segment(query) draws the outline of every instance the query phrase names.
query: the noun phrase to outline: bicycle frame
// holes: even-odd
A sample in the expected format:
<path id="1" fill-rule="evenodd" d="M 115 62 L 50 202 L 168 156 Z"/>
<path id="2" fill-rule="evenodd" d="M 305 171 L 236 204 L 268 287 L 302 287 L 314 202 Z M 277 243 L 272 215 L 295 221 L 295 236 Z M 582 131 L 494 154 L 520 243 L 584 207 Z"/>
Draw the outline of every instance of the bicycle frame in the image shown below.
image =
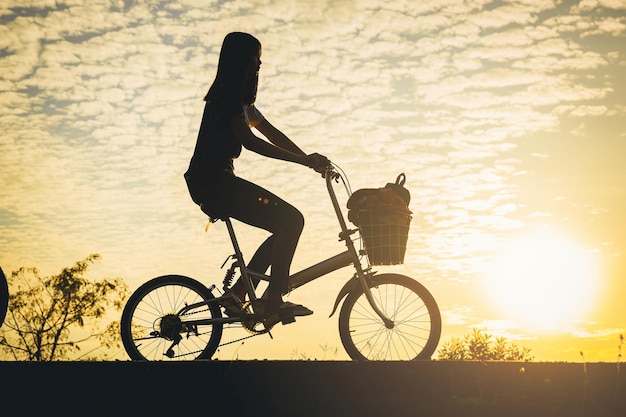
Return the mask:
<path id="1" fill-rule="evenodd" d="M 326 186 L 341 229 L 338 237 L 345 242 L 347 250 L 304 269 L 290 276 L 289 281 L 289 290 L 291 291 L 323 276 L 352 264 L 356 271 L 352 279 L 345 284 L 337 297 L 331 316 L 344 296 L 356 285 L 360 285 L 371 307 L 382 320 L 387 328 L 393 328 L 394 324 L 380 309 L 373 298 L 367 280 L 373 274 L 369 268 L 363 269 L 359 255 L 350 236 L 360 230 L 348 228 L 336 195 L 332 182 L 342 177 L 331 167 L 327 167 L 325 174 Z M 258 297 L 252 282 L 252 278 L 262 281 L 269 281 L 270 277 L 266 274 L 258 273 L 249 269 L 245 262 L 230 218 L 222 219 L 226 224 L 235 253 L 228 258 L 234 258 L 236 264 L 240 271 L 243 284 L 253 308 Z M 210 319 L 193 320 L 185 321 L 188 326 L 205 325 L 217 322 L 226 323 L 234 323 L 241 320 L 237 318 L 223 317 L 218 319 L 214 318 Z M 177 313 L 182 316 L 189 311 L 207 304 L 206 302 L 200 302 L 186 306 Z M 216 302 L 232 297 L 231 295 L 224 295 L 207 302 Z M 210 289 L 216 288 L 214 284 Z"/>
<path id="2" fill-rule="evenodd" d="M 290 276 L 289 281 L 289 290 L 291 291 L 323 276 L 352 264 L 356 271 L 355 276 L 360 284 L 369 303 L 378 316 L 382 319 L 387 327 L 393 327 L 393 323 L 380 309 L 373 298 L 367 282 L 367 277 L 372 274 L 369 268 L 364 270 L 353 241 L 350 236 L 360 230 L 356 229 L 348 229 L 343 213 L 338 201 L 332 182 L 342 177 L 331 167 L 327 167 L 325 174 L 326 185 L 341 231 L 338 237 L 345 242 L 347 250 L 304 269 Z M 258 298 L 252 284 L 252 278 L 265 281 L 269 281 L 269 276 L 257 273 L 247 268 L 242 255 L 230 217 L 225 220 L 235 253 L 232 257 L 236 259 L 241 273 L 245 289 L 252 303 Z M 335 308 L 342 298 L 347 292 L 345 287 L 340 293 L 335 304 Z"/>

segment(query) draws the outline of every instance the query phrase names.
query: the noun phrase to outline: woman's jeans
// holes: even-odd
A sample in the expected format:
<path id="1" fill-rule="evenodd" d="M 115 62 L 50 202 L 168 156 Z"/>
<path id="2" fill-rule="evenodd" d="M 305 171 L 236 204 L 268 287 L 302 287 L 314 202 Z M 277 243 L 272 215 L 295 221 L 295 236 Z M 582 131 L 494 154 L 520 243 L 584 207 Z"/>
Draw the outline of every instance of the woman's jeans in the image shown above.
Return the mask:
<path id="1" fill-rule="evenodd" d="M 296 247 L 304 226 L 304 218 L 299 210 L 272 193 L 257 185 L 236 176 L 229 172 L 224 172 L 208 184 L 196 185 L 187 180 L 189 190 L 194 202 L 201 205 L 202 210 L 210 216 L 216 218 L 230 217 L 250 225 L 264 229 L 272 234 L 258 249 L 248 264 L 249 269 L 259 273 L 265 273 L 271 264 L 271 277 L 268 292 L 284 294 L 288 292 L 289 271 Z"/>

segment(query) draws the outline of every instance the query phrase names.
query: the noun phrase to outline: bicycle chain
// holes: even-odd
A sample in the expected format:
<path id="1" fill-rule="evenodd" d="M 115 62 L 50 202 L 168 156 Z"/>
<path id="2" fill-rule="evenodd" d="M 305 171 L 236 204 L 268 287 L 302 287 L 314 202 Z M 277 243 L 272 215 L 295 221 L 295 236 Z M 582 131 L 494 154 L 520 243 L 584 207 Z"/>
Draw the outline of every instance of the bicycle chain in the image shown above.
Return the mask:
<path id="1" fill-rule="evenodd" d="M 268 330 L 264 330 L 258 331 L 248 325 L 245 324 L 243 320 L 241 322 L 242 327 L 251 334 L 247 336 L 224 343 L 218 345 L 218 348 L 229 345 L 237 343 L 251 338 L 257 336 L 264 334 L 268 332 Z M 189 352 L 182 354 L 173 356 L 173 358 L 179 358 L 185 356 L 193 355 L 198 354 L 202 352 L 202 349 L 197 351 Z M 201 313 L 206 311 L 210 311 L 210 308 L 207 308 L 203 310 L 194 310 L 194 311 L 182 314 L 184 316 L 189 316 L 194 314 Z M 247 309 L 250 303 L 248 301 L 244 306 L 243 310 Z"/>
<path id="2" fill-rule="evenodd" d="M 218 348 L 232 344 L 237 343 L 263 334 L 265 333 L 260 332 L 259 333 L 255 333 L 248 336 L 244 337 L 218 345 Z M 182 354 L 178 355 L 174 355 L 173 358 L 178 358 L 191 355 L 195 355 L 201 353 L 202 349 L 197 351 L 189 352 Z"/>
<path id="3" fill-rule="evenodd" d="M 217 348 L 221 347 L 236 343 L 264 334 L 265 333 L 258 332 L 260 333 L 255 333 L 235 340 L 220 344 Z"/>

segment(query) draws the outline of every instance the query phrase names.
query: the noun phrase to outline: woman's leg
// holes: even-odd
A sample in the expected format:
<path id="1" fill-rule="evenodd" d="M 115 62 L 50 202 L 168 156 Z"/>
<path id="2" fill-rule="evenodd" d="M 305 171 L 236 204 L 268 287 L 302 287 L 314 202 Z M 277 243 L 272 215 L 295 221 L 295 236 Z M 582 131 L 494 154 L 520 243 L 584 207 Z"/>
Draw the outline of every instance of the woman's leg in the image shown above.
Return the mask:
<path id="1" fill-rule="evenodd" d="M 262 268 L 267 262 L 267 255 L 271 246 L 272 250 L 270 258 L 271 270 L 271 278 L 268 291 L 273 304 L 282 302 L 281 295 L 288 291 L 288 281 L 290 268 L 297 244 L 304 225 L 304 219 L 300 211 L 274 194 L 255 184 L 232 175 L 225 175 L 220 183 L 219 202 L 221 211 L 231 217 L 250 225 L 262 228 L 272 233 L 273 244 L 264 244 L 259 248 L 257 268 Z"/>
<path id="2" fill-rule="evenodd" d="M 271 264 L 271 260 L 272 256 L 275 239 L 275 235 L 271 235 L 260 245 L 253 256 L 248 263 L 248 267 L 255 272 L 263 274 L 266 273 Z"/>

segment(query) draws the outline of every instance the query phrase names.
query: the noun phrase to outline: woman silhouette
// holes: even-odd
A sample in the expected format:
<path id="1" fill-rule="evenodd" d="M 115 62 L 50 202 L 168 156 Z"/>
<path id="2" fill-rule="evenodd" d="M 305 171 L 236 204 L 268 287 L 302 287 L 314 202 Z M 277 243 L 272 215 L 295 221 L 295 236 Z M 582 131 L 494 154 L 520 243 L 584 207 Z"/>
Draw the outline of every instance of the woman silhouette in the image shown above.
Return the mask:
<path id="1" fill-rule="evenodd" d="M 205 107 L 194 152 L 185 177 L 192 200 L 208 215 L 215 218 L 231 217 L 247 224 L 267 230 L 272 234 L 257 250 L 248 266 L 256 272 L 265 273 L 271 264 L 270 282 L 267 291 L 263 315 L 270 320 L 275 320 L 280 309 L 284 309 L 296 316 L 309 315 L 313 312 L 304 306 L 282 301 L 282 295 L 287 293 L 291 262 L 304 225 L 304 219 L 299 210 L 267 190 L 235 175 L 233 161 L 239 157 L 243 147 L 266 157 L 297 163 L 321 171 L 330 164 L 326 157 L 316 153 L 307 155 L 283 133 L 272 125 L 255 106 L 261 57 L 261 43 L 248 33 L 234 32 L 225 36 L 220 53 L 216 77 L 205 98 Z M 239 281 L 231 290 L 241 300 L 246 296 L 242 285 Z M 251 127 L 261 133 L 267 140 L 261 139 L 252 132 Z M 227 314 L 235 314 L 231 308 L 226 309 Z"/>

